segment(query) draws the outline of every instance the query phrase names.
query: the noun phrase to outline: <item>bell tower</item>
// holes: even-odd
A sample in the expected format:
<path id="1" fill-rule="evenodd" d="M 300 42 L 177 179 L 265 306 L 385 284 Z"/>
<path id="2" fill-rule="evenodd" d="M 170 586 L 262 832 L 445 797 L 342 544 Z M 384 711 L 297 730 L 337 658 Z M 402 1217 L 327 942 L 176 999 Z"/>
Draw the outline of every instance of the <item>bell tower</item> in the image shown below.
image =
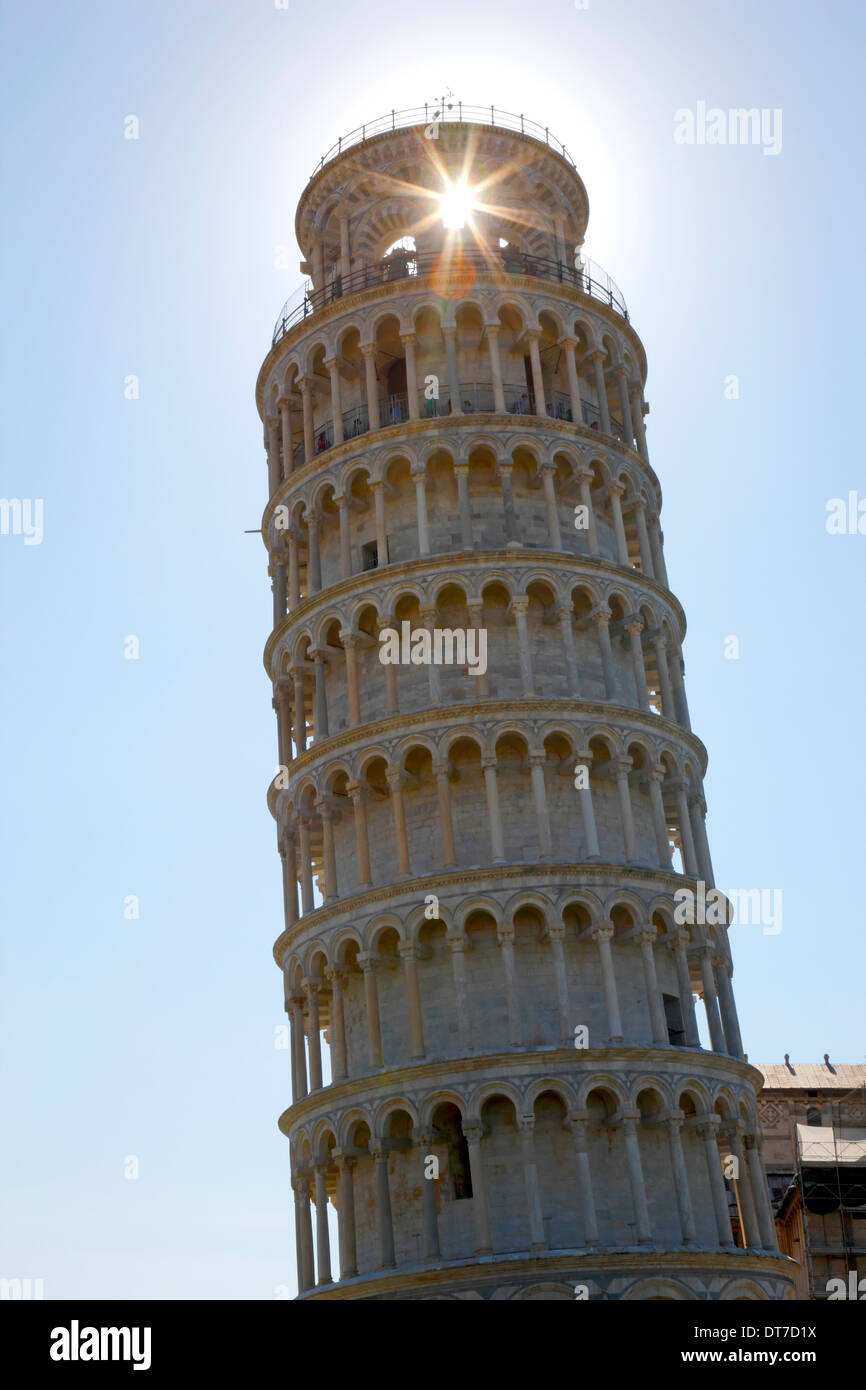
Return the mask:
<path id="1" fill-rule="evenodd" d="M 291 1029 L 291 1103 L 279 1121 L 290 1148 L 300 1299 L 689 1299 L 790 1298 L 791 1262 L 779 1254 L 761 1157 L 755 1093 L 762 1077 L 743 1057 L 726 926 L 702 922 L 699 885 L 713 886 L 703 787 L 707 753 L 690 724 L 683 673 L 684 616 L 665 569 L 659 481 L 650 462 L 645 423 L 646 355 L 616 284 L 583 254 L 589 200 L 571 157 L 546 128 L 505 112 L 459 104 L 390 114 L 349 134 L 324 156 L 299 198 L 295 230 L 310 279 L 282 310 L 256 388 L 268 459 L 268 498 L 262 523 L 275 604 L 266 650 L 283 770 L 268 792 L 283 869 L 285 919 L 274 949 Z M 695 899 L 685 921 L 674 895 L 686 887 Z"/>

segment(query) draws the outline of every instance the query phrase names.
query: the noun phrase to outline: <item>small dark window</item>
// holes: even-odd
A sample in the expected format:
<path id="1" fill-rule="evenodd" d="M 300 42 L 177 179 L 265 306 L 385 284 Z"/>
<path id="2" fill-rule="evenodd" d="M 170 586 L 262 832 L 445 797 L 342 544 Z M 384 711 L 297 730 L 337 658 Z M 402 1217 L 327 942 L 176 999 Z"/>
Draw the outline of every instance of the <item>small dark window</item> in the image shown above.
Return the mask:
<path id="1" fill-rule="evenodd" d="M 664 994 L 663 999 L 669 1043 L 673 1046 L 686 1046 L 686 1039 L 680 1001 L 678 997 Z"/>
<path id="2" fill-rule="evenodd" d="M 819 1109 L 815 1107 L 809 1107 L 807 1110 L 807 1125 L 812 1126 L 822 1126 L 822 1117 Z"/>
<path id="3" fill-rule="evenodd" d="M 371 542 L 362 546 L 362 569 L 366 572 L 378 568 L 378 548 L 376 542 Z"/>

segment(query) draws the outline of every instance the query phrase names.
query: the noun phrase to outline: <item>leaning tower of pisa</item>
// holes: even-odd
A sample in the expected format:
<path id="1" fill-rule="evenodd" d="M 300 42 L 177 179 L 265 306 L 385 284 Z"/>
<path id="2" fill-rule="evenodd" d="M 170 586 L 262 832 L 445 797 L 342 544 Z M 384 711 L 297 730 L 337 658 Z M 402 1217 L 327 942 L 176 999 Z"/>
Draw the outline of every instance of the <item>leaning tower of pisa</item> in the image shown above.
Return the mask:
<path id="1" fill-rule="evenodd" d="M 661 493 L 644 432 L 646 357 L 618 287 L 583 254 L 589 202 L 570 155 L 546 130 L 516 115 L 458 104 L 398 113 L 359 128 L 326 153 L 301 194 L 295 225 L 308 282 L 282 311 L 256 386 L 269 466 L 263 528 L 275 604 L 264 664 L 273 685 L 281 770 L 268 791 L 283 868 L 285 922 L 274 948 L 289 1017 L 292 1099 L 279 1124 L 289 1143 L 300 1299 L 779 1299 L 791 1296 L 790 1261 L 779 1255 L 763 1169 L 754 1091 L 761 1075 L 744 1060 L 733 994 L 727 930 L 682 907 L 677 890 L 713 884 L 702 783 L 707 753 L 690 725 L 683 675 L 684 613 L 668 582 L 660 523 Z"/>

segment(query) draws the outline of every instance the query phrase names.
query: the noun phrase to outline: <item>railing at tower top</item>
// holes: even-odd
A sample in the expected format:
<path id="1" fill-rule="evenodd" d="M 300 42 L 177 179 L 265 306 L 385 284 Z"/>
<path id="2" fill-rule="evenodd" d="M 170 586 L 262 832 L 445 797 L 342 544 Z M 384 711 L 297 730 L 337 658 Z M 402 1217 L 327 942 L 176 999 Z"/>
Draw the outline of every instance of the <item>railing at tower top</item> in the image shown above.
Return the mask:
<path id="1" fill-rule="evenodd" d="M 348 149 L 378 135 L 394 130 L 420 125 L 437 127 L 450 124 L 470 124 L 501 128 L 521 133 L 543 142 L 575 168 L 574 161 L 560 140 L 550 134 L 549 128 L 527 118 L 522 114 L 512 113 L 493 106 L 477 106 L 444 99 L 439 102 L 390 112 L 358 127 L 339 139 L 322 157 L 310 177 L 315 177 L 327 163 L 336 158 Z"/>
<path id="2" fill-rule="evenodd" d="M 629 316 L 621 291 L 603 269 L 594 262 L 584 258 L 576 268 L 558 260 L 523 253 L 509 246 L 498 250 L 464 247 L 452 253 L 409 252 L 358 268 L 346 276 L 338 275 L 326 286 L 316 290 L 308 280 L 286 301 L 276 322 L 272 338 L 272 347 L 295 325 L 324 307 L 346 296 L 387 283 L 414 277 L 433 276 L 439 283 L 437 287 L 440 293 L 461 296 L 468 292 L 474 272 L 480 271 L 530 276 L 567 285 L 605 304 L 629 321 Z"/>

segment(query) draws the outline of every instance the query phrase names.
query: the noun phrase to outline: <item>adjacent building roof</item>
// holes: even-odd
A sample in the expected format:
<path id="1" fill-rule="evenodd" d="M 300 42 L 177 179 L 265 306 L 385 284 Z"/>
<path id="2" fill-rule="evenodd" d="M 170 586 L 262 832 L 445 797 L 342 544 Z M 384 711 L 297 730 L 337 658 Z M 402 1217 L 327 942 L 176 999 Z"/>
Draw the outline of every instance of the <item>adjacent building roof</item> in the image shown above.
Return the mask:
<path id="1" fill-rule="evenodd" d="M 764 1074 L 764 1090 L 836 1090 L 847 1091 L 866 1086 L 866 1065 L 823 1063 L 753 1064 Z"/>

